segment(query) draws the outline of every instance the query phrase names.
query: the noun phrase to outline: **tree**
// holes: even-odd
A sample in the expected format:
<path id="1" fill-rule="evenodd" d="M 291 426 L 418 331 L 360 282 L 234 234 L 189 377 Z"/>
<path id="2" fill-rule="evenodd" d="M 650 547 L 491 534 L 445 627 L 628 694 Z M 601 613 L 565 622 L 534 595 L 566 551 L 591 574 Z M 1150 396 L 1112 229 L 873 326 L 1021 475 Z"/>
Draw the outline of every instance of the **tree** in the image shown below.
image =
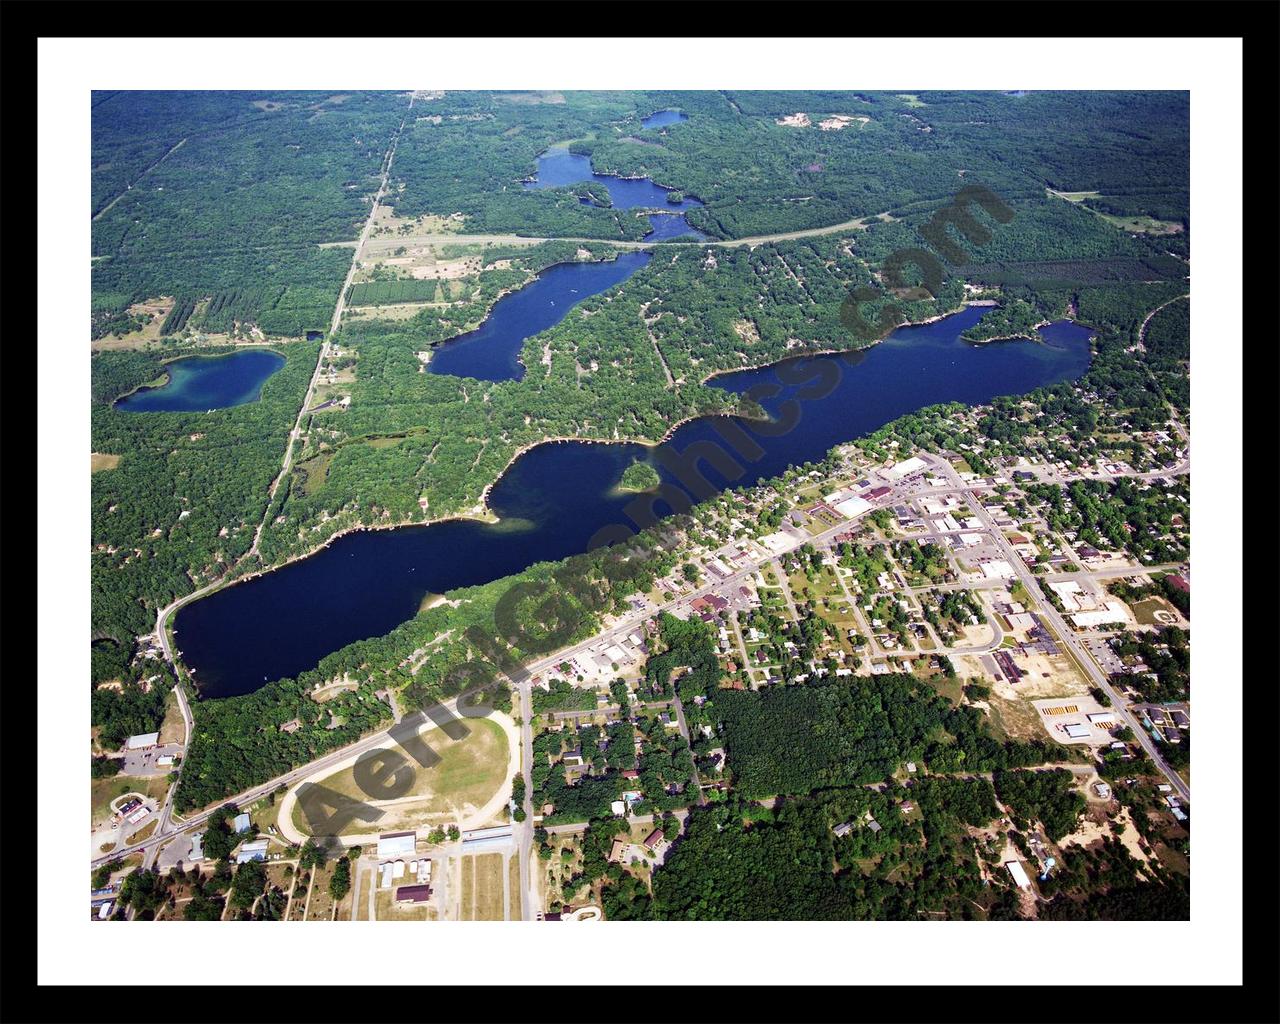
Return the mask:
<path id="1" fill-rule="evenodd" d="M 341 901 L 350 889 L 351 884 L 350 861 L 344 857 L 338 861 L 333 876 L 330 881 L 329 890 L 331 895 L 335 901 Z"/>

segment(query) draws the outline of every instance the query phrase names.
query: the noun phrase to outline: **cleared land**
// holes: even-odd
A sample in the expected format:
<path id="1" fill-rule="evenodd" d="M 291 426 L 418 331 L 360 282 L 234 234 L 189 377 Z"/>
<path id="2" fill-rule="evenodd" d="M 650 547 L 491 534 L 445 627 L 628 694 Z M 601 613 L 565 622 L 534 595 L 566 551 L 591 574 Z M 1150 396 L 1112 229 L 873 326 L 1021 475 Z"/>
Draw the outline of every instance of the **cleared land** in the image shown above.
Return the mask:
<path id="1" fill-rule="evenodd" d="M 385 812 L 375 827 L 380 831 L 403 827 L 419 828 L 424 824 L 450 823 L 472 816 L 492 800 L 511 779 L 508 736 L 504 726 L 491 718 L 468 720 L 469 735 L 455 742 L 437 727 L 421 735 L 422 739 L 441 759 L 430 768 L 416 768 L 409 791 L 393 799 L 371 801 L 355 779 L 353 765 L 322 778 L 310 781 L 347 796 L 371 803 Z M 295 800 L 290 819 L 295 829 L 305 835 L 310 834 L 310 827 L 300 803 Z M 355 835 L 370 832 L 373 826 L 357 819 L 349 824 L 340 834 Z"/>

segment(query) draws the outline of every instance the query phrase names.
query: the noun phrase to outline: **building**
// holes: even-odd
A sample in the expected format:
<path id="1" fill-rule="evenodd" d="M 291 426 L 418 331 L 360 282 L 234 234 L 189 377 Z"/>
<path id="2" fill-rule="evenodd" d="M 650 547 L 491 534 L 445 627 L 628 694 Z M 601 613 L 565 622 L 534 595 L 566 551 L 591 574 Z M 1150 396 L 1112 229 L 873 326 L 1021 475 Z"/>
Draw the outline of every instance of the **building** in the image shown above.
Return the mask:
<path id="1" fill-rule="evenodd" d="M 265 861 L 269 841 L 265 838 L 242 844 L 236 856 L 236 863 L 241 864 L 251 861 Z"/>
<path id="2" fill-rule="evenodd" d="M 1081 739 L 1089 737 L 1090 733 L 1089 727 L 1077 722 L 1073 722 L 1064 725 L 1064 731 L 1068 737 L 1075 739 Z"/>
<path id="3" fill-rule="evenodd" d="M 854 519 L 870 510 L 873 506 L 865 499 L 858 496 L 852 496 L 836 503 L 835 508 L 844 518 Z"/>
<path id="4" fill-rule="evenodd" d="M 250 816 L 247 812 L 242 812 L 234 817 L 232 823 L 233 832 L 238 834 L 249 831 L 252 827 Z"/>
<path id="5" fill-rule="evenodd" d="M 125 749 L 130 751 L 148 749 L 158 745 L 159 733 L 154 731 L 153 733 L 142 734 L 131 736 L 126 742 Z"/>
<path id="6" fill-rule="evenodd" d="M 1027 890 L 1031 889 L 1031 882 L 1019 860 L 1012 860 L 1004 864 L 1020 889 Z"/>
<path id="7" fill-rule="evenodd" d="M 173 765 L 175 761 L 174 755 L 162 755 L 156 759 L 156 765 L 159 767 L 167 767 Z"/>
<path id="8" fill-rule="evenodd" d="M 1104 782 L 1098 782 L 1093 787 L 1095 792 L 1100 799 L 1109 800 L 1112 794 L 1110 786 Z"/>
<path id="9" fill-rule="evenodd" d="M 203 833 L 198 833 L 191 838 L 191 848 L 189 860 L 194 863 L 205 859 L 202 847 L 202 843 Z"/>
<path id="10" fill-rule="evenodd" d="M 432 891 L 431 886 L 424 884 L 415 884 L 397 887 L 395 891 L 395 902 L 400 903 L 410 903 L 415 904 L 428 902 L 431 897 Z"/>
<path id="11" fill-rule="evenodd" d="M 853 827 L 851 823 L 846 822 L 837 825 L 832 828 L 834 835 L 841 838 L 847 835 L 851 832 Z"/>
<path id="12" fill-rule="evenodd" d="M 1112 725 L 1117 724 L 1118 720 L 1116 716 L 1113 712 L 1104 712 L 1100 713 L 1091 713 L 1086 716 L 1089 722 L 1094 725 Z"/>
<path id="13" fill-rule="evenodd" d="M 643 840 L 643 845 L 651 850 L 663 841 L 664 835 L 661 829 L 655 829 Z"/>
<path id="14" fill-rule="evenodd" d="M 928 468 L 927 463 L 918 457 L 914 456 L 896 464 L 884 472 L 884 476 L 893 480 L 899 480 Z"/>
<path id="15" fill-rule="evenodd" d="M 377 857 L 381 860 L 413 855 L 415 851 L 416 839 L 416 832 L 412 831 L 383 834 L 379 836 L 377 846 Z"/>
<path id="16" fill-rule="evenodd" d="M 626 816 L 627 806 L 625 802 L 621 800 L 616 800 L 611 803 L 611 811 L 616 816 Z"/>

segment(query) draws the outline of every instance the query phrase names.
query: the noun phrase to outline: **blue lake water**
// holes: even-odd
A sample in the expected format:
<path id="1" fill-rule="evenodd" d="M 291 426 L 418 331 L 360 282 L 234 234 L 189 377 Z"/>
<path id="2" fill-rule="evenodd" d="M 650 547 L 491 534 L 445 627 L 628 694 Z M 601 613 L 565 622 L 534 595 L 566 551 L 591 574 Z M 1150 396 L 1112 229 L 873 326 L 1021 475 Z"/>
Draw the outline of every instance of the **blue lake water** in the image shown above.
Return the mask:
<path id="1" fill-rule="evenodd" d="M 524 340 L 559 323 L 576 304 L 625 280 L 648 263 L 652 255 L 646 252 L 626 252 L 609 261 L 560 264 L 543 270 L 534 281 L 499 300 L 481 326 L 475 330 L 435 346 L 427 368 L 429 372 L 494 381 L 521 379 L 526 368 L 518 361 Z"/>
<path id="2" fill-rule="evenodd" d="M 677 110 L 662 110 L 654 113 L 642 119 L 642 127 L 647 129 L 664 127 L 668 125 L 690 120 L 687 115 Z"/>
<path id="3" fill-rule="evenodd" d="M 684 211 L 704 204 L 687 195 L 680 203 L 669 203 L 668 196 L 672 190 L 661 187 L 648 178 L 625 178 L 594 173 L 589 157 L 572 153 L 565 147 L 553 147 L 538 157 L 536 179 L 522 183 L 525 189 L 537 190 L 567 186 L 589 181 L 602 183 L 607 189 L 614 207 L 619 209 L 656 208 L 672 212 L 647 217 L 653 232 L 645 237 L 656 240 L 686 236 L 700 240 L 707 236 L 688 225 Z"/>
<path id="4" fill-rule="evenodd" d="M 127 412 L 188 412 L 230 407 L 255 401 L 259 398 L 263 383 L 285 364 L 284 357 L 272 351 L 253 349 L 215 357 L 190 357 L 176 360 L 164 365 L 170 380 L 160 387 L 141 389 L 116 401 L 115 408 Z"/>
<path id="5" fill-rule="evenodd" d="M 737 393 L 750 391 L 776 421 L 767 425 L 737 418 L 706 418 L 685 423 L 663 445 L 564 443 L 541 444 L 518 458 L 490 492 L 489 505 L 503 521 L 496 524 L 462 521 L 349 534 L 307 559 L 201 599 L 181 610 L 176 619 L 177 643 L 204 696 L 218 697 L 251 692 L 269 679 L 291 676 L 315 666 L 323 656 L 361 638 L 381 635 L 415 615 L 424 596 L 508 576 L 538 561 L 557 560 L 588 549 L 608 529 L 632 534 L 646 507 L 659 517 L 672 511 L 669 503 L 652 495 L 625 494 L 616 488 L 624 469 L 639 457 L 652 462 L 674 499 L 700 500 L 729 486 L 743 486 L 778 474 L 790 465 L 821 459 L 832 445 L 865 435 L 897 417 L 929 405 L 954 401 L 975 404 L 1081 376 L 1089 366 L 1091 330 L 1066 321 L 1041 329 L 1042 344 L 1019 341 L 970 344 L 958 336 L 988 311 L 974 307 L 932 324 L 901 328 L 875 347 L 851 354 L 810 357 L 716 378 L 715 385 Z M 731 465 L 699 463 L 702 477 L 691 479 L 680 465 L 700 452 L 727 450 L 724 434 L 736 426 L 759 448 L 735 447 Z"/>

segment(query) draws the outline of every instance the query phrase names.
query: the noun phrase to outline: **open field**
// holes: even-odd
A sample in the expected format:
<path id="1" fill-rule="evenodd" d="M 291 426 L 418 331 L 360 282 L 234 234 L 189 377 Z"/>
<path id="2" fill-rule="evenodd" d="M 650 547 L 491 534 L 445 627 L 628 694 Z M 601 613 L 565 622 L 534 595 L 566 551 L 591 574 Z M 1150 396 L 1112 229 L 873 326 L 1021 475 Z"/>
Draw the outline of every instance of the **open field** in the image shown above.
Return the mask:
<path id="1" fill-rule="evenodd" d="M 463 860 L 473 862 L 472 920 L 500 921 L 504 919 L 504 880 L 506 876 L 506 858 L 500 852 L 469 856 Z M 464 914 L 466 910 L 467 892 L 464 884 Z"/>
<path id="2" fill-rule="evenodd" d="M 175 695 L 171 690 L 166 699 L 165 714 L 159 733 L 159 741 L 161 745 L 172 743 L 180 743 L 185 741 L 185 724 Z"/>
<path id="3" fill-rule="evenodd" d="M 355 765 L 350 765 L 322 778 L 311 781 L 346 796 L 369 802 L 385 813 L 377 823 L 377 831 L 456 822 L 479 813 L 493 802 L 510 783 L 511 765 L 509 734 L 497 715 L 491 718 L 468 719 L 468 736 L 454 741 L 437 727 L 422 734 L 423 740 L 441 759 L 429 768 L 416 767 L 409 790 L 391 800 L 370 800 L 355 779 Z M 310 834 L 310 828 L 300 802 L 293 800 L 290 820 L 296 830 L 305 835 Z M 342 830 L 342 835 L 357 835 L 372 831 L 369 823 L 355 819 Z"/>
<path id="4" fill-rule="evenodd" d="M 116 468 L 121 460 L 121 456 L 117 454 L 91 453 L 91 473 L 107 470 L 112 470 Z"/>

